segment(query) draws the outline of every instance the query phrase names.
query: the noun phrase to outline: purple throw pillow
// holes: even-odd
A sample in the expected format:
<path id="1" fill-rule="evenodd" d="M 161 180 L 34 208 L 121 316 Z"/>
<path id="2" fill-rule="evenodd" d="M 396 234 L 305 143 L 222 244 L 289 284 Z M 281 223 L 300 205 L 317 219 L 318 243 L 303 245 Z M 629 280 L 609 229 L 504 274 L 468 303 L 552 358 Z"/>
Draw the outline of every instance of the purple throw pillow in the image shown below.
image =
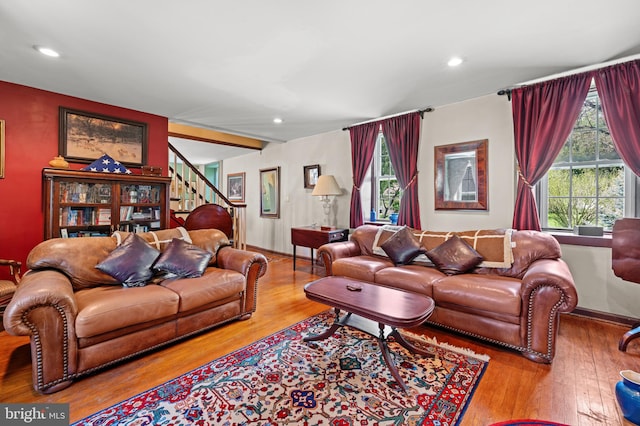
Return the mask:
<path id="1" fill-rule="evenodd" d="M 389 257 L 393 261 L 395 265 L 401 265 L 411 263 L 415 257 L 426 252 L 420 243 L 414 236 L 412 231 L 407 227 L 405 226 L 390 237 L 380 246 Z"/>
<path id="2" fill-rule="evenodd" d="M 167 273 L 183 278 L 192 278 L 201 276 L 207 267 L 213 255 L 212 253 L 197 246 L 186 242 L 181 239 L 174 238 L 167 246 L 154 265 L 156 271 Z"/>
<path id="3" fill-rule="evenodd" d="M 96 268 L 118 280 L 126 287 L 136 287 L 146 285 L 154 273 L 151 268 L 154 263 L 160 254 L 160 252 L 148 244 L 146 241 L 136 234 L 132 233 L 101 262 L 95 266 Z"/>
<path id="4" fill-rule="evenodd" d="M 454 235 L 443 243 L 433 249 L 426 252 L 427 257 L 432 261 L 438 270 L 448 275 L 462 274 L 472 269 L 482 261 L 483 257 L 479 254 L 467 243 L 457 235 Z"/>

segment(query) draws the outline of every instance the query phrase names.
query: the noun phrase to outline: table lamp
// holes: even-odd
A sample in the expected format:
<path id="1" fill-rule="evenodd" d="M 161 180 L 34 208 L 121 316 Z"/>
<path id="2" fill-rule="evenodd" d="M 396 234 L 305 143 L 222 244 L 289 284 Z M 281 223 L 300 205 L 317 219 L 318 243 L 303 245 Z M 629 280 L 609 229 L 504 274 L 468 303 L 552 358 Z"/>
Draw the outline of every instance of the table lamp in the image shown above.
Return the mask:
<path id="1" fill-rule="evenodd" d="M 333 175 L 320 175 L 312 192 L 312 196 L 320 196 L 323 204 L 324 213 L 325 217 L 325 222 L 329 225 L 329 216 L 331 205 L 331 201 L 329 196 L 334 195 L 341 195 L 342 191 L 338 185 Z"/>

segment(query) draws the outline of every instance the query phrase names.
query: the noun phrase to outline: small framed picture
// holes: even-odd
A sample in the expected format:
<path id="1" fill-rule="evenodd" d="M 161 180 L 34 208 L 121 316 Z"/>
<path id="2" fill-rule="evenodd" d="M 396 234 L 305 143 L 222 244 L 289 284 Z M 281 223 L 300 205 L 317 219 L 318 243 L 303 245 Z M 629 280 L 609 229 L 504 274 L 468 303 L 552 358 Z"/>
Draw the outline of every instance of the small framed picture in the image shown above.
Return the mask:
<path id="1" fill-rule="evenodd" d="M 239 173 L 231 173 L 227 175 L 227 197 L 229 201 L 243 203 L 245 202 L 245 172 Z"/>
<path id="2" fill-rule="evenodd" d="M 68 230 L 65 228 L 61 228 L 60 230 L 61 238 L 68 238 Z"/>
<path id="3" fill-rule="evenodd" d="M 316 165 L 312 165 L 304 166 L 304 188 L 311 189 L 315 188 L 315 186 L 321 173 L 320 172 L 320 167 L 317 163 Z"/>

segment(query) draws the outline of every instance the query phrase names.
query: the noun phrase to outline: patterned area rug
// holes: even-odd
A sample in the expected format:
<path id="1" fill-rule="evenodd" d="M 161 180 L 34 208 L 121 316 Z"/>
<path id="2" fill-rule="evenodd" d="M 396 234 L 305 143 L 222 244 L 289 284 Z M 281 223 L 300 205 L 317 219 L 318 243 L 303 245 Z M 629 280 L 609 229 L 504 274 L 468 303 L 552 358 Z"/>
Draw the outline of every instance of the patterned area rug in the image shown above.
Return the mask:
<path id="1" fill-rule="evenodd" d="M 376 341 L 366 334 L 350 328 L 341 328 L 330 338 L 317 342 L 303 342 L 302 338 L 310 334 L 319 334 L 333 322 L 333 312 L 327 311 L 220 358 L 175 379 L 81 420 L 76 425 L 338 425 L 458 425 L 488 362 L 488 357 L 450 346 L 404 334 L 413 343 L 435 354 L 434 358 L 414 356 L 396 343 L 389 343 L 398 369 L 409 390 L 409 394 L 404 393 L 386 368 Z"/>

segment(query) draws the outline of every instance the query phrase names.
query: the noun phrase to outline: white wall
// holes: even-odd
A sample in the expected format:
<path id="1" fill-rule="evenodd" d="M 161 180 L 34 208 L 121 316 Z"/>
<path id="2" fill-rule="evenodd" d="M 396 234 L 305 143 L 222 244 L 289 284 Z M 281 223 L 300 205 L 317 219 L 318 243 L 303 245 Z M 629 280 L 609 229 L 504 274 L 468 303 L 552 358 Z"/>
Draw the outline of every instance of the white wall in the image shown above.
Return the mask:
<path id="1" fill-rule="evenodd" d="M 462 230 L 482 228 L 511 228 L 515 198 L 516 177 L 511 104 L 505 96 L 489 95 L 480 98 L 436 108 L 433 112 L 425 113 L 422 123 L 419 157 L 419 186 L 422 229 L 435 230 Z M 262 151 L 224 161 L 224 173 L 246 172 L 247 244 L 283 253 L 292 253 L 290 230 L 292 226 L 302 226 L 314 223 L 322 224 L 324 215 L 320 201 L 303 185 L 303 169 L 305 165 L 320 164 L 322 174 L 333 174 L 344 192 L 344 196 L 336 197 L 331 217 L 331 225 L 346 227 L 349 222 L 349 207 L 351 187 L 351 161 L 349 133 L 341 130 L 277 144 L 271 143 Z M 488 211 L 434 211 L 434 146 L 471 141 L 488 138 Z M 640 285 L 623 281 L 614 276 L 611 270 L 611 249 L 566 245 L 562 245 L 563 257 L 569 265 L 576 283 L 581 308 L 634 317 L 640 316 Z M 266 219 L 259 216 L 260 204 L 259 169 L 281 167 L 281 219 Z M 309 256 L 309 249 L 298 248 L 298 255 Z M 368 215 L 368 204 L 364 205 L 364 212 Z M 363 194 L 369 191 L 363 187 Z"/>
<path id="2" fill-rule="evenodd" d="M 579 307 L 636 318 L 640 316 L 640 285 L 623 280 L 615 276 L 612 271 L 611 248 L 590 247 L 570 245 L 562 245 L 563 259 L 568 263 L 578 290 L 579 302 Z"/>
<path id="3" fill-rule="evenodd" d="M 511 228 L 515 195 L 515 168 L 511 104 L 505 96 L 491 95 L 437 108 L 433 112 L 425 114 L 422 126 L 419 164 L 420 168 L 420 195 L 422 229 L 459 231 L 482 228 Z M 488 211 L 434 210 L 434 146 L 473 141 L 488 138 Z"/>
<path id="4" fill-rule="evenodd" d="M 338 184 L 344 191 L 344 195 L 335 197 L 330 216 L 330 225 L 345 227 L 349 224 L 349 208 L 351 185 L 351 159 L 349 133 L 341 130 L 326 133 L 281 144 L 271 143 L 262 151 L 223 161 L 225 174 L 246 171 L 246 185 L 245 198 L 247 206 L 247 244 L 283 253 L 292 253 L 290 234 L 291 227 L 318 224 L 324 224 L 324 212 L 319 197 L 311 196 L 312 189 L 305 189 L 303 169 L 306 165 L 319 164 L 323 175 L 331 174 L 335 176 Z M 259 170 L 280 166 L 280 182 L 281 198 L 279 219 L 260 218 L 260 201 Z M 310 256 L 308 249 L 299 248 L 298 255 Z"/>

